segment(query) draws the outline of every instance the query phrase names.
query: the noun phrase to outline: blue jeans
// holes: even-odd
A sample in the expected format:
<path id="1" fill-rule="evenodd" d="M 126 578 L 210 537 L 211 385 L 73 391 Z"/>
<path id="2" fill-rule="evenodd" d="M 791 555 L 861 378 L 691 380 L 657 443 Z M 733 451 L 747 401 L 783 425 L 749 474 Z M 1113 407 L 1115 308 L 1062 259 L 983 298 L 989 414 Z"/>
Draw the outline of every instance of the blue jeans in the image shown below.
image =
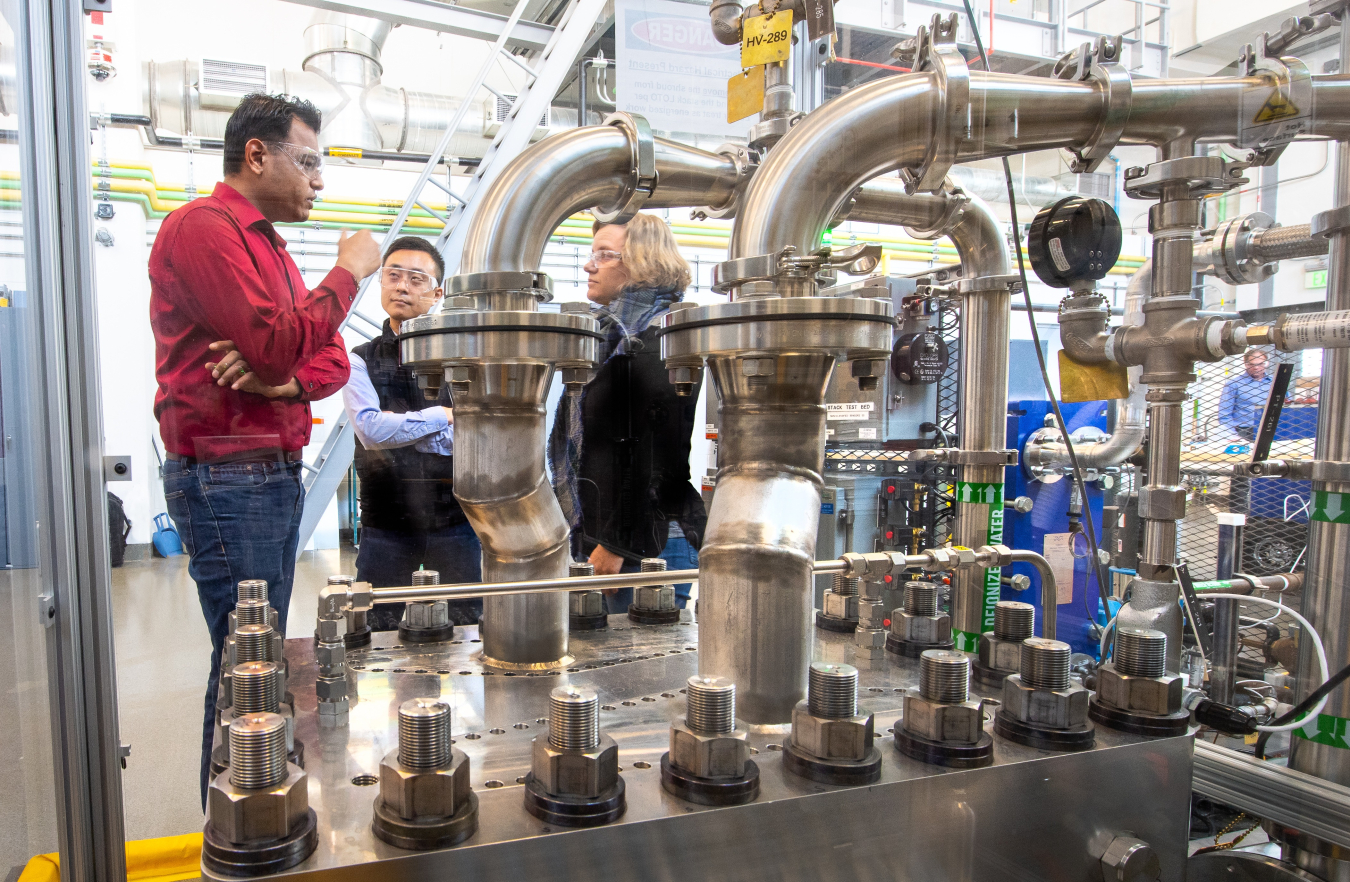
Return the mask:
<path id="1" fill-rule="evenodd" d="M 212 654 L 204 711 L 201 786 L 204 807 L 209 778 L 221 660 L 228 629 L 228 615 L 236 605 L 238 581 L 249 579 L 267 580 L 270 606 L 278 612 L 280 631 L 285 633 L 304 497 L 300 463 L 244 462 L 192 466 L 170 459 L 165 463 L 163 482 L 168 512 L 189 556 L 189 573 L 197 585 L 200 602 L 212 641 Z"/>
<path id="2" fill-rule="evenodd" d="M 698 553 L 683 535 L 669 539 L 660 557 L 667 562 L 667 568 L 671 570 L 696 569 L 699 565 Z M 675 584 L 676 603 L 681 610 L 685 608 L 691 596 L 692 582 Z"/>
<path id="3" fill-rule="evenodd" d="M 356 565 L 358 581 L 370 582 L 373 587 L 410 585 L 413 572 L 420 567 L 438 571 L 441 585 L 481 581 L 481 544 L 468 522 L 430 533 L 407 533 L 370 527 L 362 528 Z M 376 604 L 369 617 L 372 631 L 396 630 L 403 615 L 405 604 Z M 458 625 L 476 625 L 482 612 L 482 600 L 453 601 L 450 605 L 451 621 Z"/>

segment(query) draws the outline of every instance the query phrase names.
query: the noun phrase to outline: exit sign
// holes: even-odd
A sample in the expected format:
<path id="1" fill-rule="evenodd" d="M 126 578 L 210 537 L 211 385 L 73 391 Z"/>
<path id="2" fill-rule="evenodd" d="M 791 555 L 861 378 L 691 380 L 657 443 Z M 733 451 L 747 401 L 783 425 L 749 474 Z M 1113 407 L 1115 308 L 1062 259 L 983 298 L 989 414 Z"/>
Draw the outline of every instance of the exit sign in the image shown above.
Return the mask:
<path id="1" fill-rule="evenodd" d="M 1328 270 L 1323 269 L 1305 272 L 1305 289 L 1327 288 Z"/>

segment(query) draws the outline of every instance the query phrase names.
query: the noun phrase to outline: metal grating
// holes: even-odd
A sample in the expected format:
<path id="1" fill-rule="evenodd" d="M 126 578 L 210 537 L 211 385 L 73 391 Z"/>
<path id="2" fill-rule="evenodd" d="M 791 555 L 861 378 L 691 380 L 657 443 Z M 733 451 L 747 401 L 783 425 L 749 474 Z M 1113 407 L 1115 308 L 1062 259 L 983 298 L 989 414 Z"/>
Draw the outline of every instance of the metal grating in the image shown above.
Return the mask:
<path id="1" fill-rule="evenodd" d="M 268 83 L 266 66 L 215 59 L 203 59 L 201 63 L 201 74 L 200 87 L 203 92 L 243 96 L 255 92 L 266 92 Z"/>
<path id="2" fill-rule="evenodd" d="M 1225 513 L 1246 514 L 1240 571 L 1260 576 L 1292 571 L 1302 568 L 1308 525 L 1309 482 L 1274 478 L 1236 478 L 1231 475 L 1232 464 L 1251 461 L 1251 444 L 1224 424 L 1220 409 L 1224 387 L 1244 374 L 1243 358 L 1236 356 L 1217 363 L 1197 366 L 1198 380 L 1192 384 L 1183 423 L 1182 475 L 1188 494 L 1187 515 L 1178 527 L 1178 550 L 1186 559 L 1196 580 L 1215 579 L 1217 562 L 1218 515 Z M 1320 372 L 1320 353 L 1280 353 L 1269 350 L 1268 374 L 1273 374 L 1277 362 L 1293 363 L 1294 376 L 1272 448 L 1271 458 L 1313 458 L 1317 425 L 1317 376 Z"/>

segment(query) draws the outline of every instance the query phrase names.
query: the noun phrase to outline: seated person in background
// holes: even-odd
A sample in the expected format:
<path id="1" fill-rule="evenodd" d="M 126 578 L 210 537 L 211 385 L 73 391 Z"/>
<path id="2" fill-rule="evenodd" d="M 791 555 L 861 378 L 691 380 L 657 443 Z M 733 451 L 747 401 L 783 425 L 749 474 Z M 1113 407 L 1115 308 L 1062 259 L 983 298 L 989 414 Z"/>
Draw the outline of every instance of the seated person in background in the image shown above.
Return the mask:
<path id="1" fill-rule="evenodd" d="M 1244 373 L 1228 381 L 1222 391 L 1218 413 L 1220 422 L 1238 436 L 1248 441 L 1254 440 L 1256 427 L 1260 421 L 1274 380 L 1267 373 L 1268 355 L 1260 349 L 1250 348 L 1243 353 Z"/>
<path id="2" fill-rule="evenodd" d="M 625 225 L 595 223 L 592 254 L 584 267 L 589 277 L 587 293 L 603 335 L 596 374 L 579 395 L 567 394 L 561 399 L 548 448 L 555 492 L 572 529 L 573 557 L 591 562 L 599 575 L 638 571 L 642 558 L 665 557 L 670 569 L 695 567 L 707 517 L 701 498 L 690 481 L 689 459 L 698 389 L 689 397 L 678 397 L 661 357 L 658 333 L 662 316 L 682 297 L 691 275 L 667 224 L 654 215 L 639 214 Z M 633 589 L 608 589 L 606 602 L 609 614 L 626 612 L 632 601 Z M 685 607 L 691 584 L 676 585 L 678 606 Z"/>
<path id="3" fill-rule="evenodd" d="M 403 322 L 428 313 L 442 296 L 443 259 L 432 244 L 416 236 L 398 238 L 386 251 L 379 275 L 382 305 L 388 316 L 380 336 L 353 349 L 351 379 L 343 391 L 344 405 L 356 435 L 354 462 L 360 487 L 361 525 L 356 577 L 377 587 L 407 585 L 418 568 L 439 571 L 441 584 L 481 581 L 481 545 L 453 494 L 453 418 L 447 386 L 439 402 L 429 406 L 412 371 L 401 365 L 397 335 Z M 396 630 L 405 604 L 378 604 L 369 617 L 372 630 Z M 451 602 L 451 619 L 456 624 L 476 624 L 481 613 L 481 599 Z"/>

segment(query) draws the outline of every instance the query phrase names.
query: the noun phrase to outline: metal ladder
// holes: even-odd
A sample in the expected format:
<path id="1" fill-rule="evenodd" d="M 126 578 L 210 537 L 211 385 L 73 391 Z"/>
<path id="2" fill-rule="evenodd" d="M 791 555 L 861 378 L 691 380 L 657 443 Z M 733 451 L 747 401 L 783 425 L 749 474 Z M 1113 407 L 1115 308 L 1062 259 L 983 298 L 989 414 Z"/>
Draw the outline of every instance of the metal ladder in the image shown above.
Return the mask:
<path id="1" fill-rule="evenodd" d="M 528 146 L 537 125 L 575 63 L 604 8 L 607 0 L 572 0 L 533 67 L 504 49 L 529 0 L 518 0 L 511 15 L 399 211 L 383 241 L 382 247 L 394 242 L 415 206 L 423 209 L 446 224 L 436 243 L 445 259 L 447 278 L 457 272 L 465 234 L 477 206 L 477 198 L 509 162 Z M 509 113 L 475 171 L 463 197 L 452 192 L 448 172 L 444 183 L 437 179 L 435 173 L 474 98 L 483 88 L 504 101 L 506 96 L 486 84 L 487 76 L 500 57 L 507 59 L 527 73 L 527 81 L 514 100 Z M 299 535 L 298 554 L 303 552 L 353 460 L 355 439 L 350 417 L 344 409 L 329 432 L 313 464 L 305 463 L 305 501 Z M 378 294 L 367 296 L 375 275 L 363 281 L 358 296 L 341 329 L 349 329 L 368 340 L 379 334 L 383 321 L 362 311 L 363 305 L 378 301 Z M 448 210 L 442 213 L 423 202 L 423 193 L 429 183 L 448 196 Z"/>

